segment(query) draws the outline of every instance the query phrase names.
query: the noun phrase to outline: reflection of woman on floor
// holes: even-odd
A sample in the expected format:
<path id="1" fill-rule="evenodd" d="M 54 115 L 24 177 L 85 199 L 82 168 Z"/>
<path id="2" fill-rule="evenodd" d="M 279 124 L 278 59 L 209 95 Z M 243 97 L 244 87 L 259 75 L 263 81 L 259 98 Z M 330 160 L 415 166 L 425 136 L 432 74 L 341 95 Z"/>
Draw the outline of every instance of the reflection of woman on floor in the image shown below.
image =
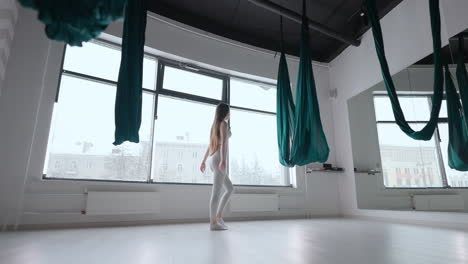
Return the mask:
<path id="1" fill-rule="evenodd" d="M 211 129 L 210 140 L 210 144 L 202 162 L 200 170 L 205 173 L 206 166 L 205 162 L 207 161 L 209 166 L 213 173 L 213 186 L 210 204 L 210 230 L 227 230 L 227 227 L 224 223 L 222 216 L 223 211 L 228 201 L 233 190 L 232 184 L 228 176 L 228 168 L 227 164 L 228 160 L 228 140 L 231 135 L 231 132 L 227 122 L 230 118 L 229 105 L 222 103 L 217 106 L 214 121 Z M 223 191 L 223 186 L 225 190 Z"/>

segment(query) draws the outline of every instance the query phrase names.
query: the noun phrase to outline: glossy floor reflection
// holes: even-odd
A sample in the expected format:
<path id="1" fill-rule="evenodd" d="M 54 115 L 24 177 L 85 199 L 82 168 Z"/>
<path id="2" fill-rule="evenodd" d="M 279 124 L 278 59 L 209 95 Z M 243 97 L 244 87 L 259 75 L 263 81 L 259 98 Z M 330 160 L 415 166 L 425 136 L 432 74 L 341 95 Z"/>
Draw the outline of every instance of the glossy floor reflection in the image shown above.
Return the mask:
<path id="1" fill-rule="evenodd" d="M 277 263 L 358 264 L 397 264 L 468 263 L 468 233 L 459 231 L 427 227 L 344 219 L 314 219 L 308 220 L 257 221 L 249 222 L 230 222 L 230 231 L 220 232 L 208 232 L 208 224 L 191 224 L 104 228 L 97 228 L 0 233 L 0 264 L 56 264 L 94 263 L 105 264 L 109 263 L 148 264 L 193 264 L 266 263 L 273 264 Z"/>

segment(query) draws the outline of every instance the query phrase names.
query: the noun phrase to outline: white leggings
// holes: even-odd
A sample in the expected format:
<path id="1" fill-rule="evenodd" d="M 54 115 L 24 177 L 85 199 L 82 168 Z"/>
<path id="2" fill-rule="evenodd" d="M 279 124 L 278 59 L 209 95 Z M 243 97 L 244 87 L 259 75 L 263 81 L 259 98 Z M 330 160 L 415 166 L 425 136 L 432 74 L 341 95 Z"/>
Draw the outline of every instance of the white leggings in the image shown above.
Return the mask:
<path id="1" fill-rule="evenodd" d="M 219 150 L 209 157 L 209 166 L 213 173 L 213 185 L 211 198 L 210 203 L 210 219 L 215 219 L 216 215 L 222 213 L 233 191 L 233 186 L 228 176 L 227 169 L 224 172 L 219 169 L 220 157 L 220 152 Z M 225 190 L 223 194 L 221 193 L 224 185 Z"/>

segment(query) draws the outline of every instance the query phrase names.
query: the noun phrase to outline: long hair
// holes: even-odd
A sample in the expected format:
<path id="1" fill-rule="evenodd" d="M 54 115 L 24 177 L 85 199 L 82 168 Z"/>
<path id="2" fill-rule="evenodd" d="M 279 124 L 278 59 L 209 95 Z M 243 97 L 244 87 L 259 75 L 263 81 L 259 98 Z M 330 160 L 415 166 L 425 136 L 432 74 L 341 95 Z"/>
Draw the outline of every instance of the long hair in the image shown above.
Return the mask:
<path id="1" fill-rule="evenodd" d="M 216 152 L 218 149 L 221 142 L 220 129 L 221 124 L 229 113 L 229 107 L 227 104 L 221 103 L 216 107 L 215 117 L 211 128 L 210 137 L 209 153 L 210 155 Z"/>

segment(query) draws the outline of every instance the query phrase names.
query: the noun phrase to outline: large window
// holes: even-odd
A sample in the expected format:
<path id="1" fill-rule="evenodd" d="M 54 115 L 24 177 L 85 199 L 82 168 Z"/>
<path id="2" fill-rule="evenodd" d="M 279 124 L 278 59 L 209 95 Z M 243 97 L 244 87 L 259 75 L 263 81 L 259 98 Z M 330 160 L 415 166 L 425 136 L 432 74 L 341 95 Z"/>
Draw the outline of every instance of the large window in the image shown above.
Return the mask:
<path id="1" fill-rule="evenodd" d="M 44 172 L 45 178 L 128 181 L 142 182 L 206 184 L 212 182 L 212 174 L 209 169 L 204 173 L 199 172 L 199 167 L 208 146 L 210 128 L 213 121 L 216 104 L 223 102 L 231 104 L 231 124 L 233 135 L 230 140 L 229 167 L 233 184 L 252 185 L 269 185 L 282 186 L 289 185 L 289 171 L 279 164 L 276 137 L 276 126 L 275 87 L 271 84 L 231 77 L 225 74 L 192 67 L 185 67 L 179 63 L 147 55 L 144 60 L 142 124 L 140 130 L 140 143 L 136 144 L 127 142 L 119 146 L 112 145 L 114 134 L 114 105 L 120 58 L 119 46 L 98 41 L 84 44 L 82 48 L 66 47 L 61 80 L 54 109 Z"/>
<path id="2" fill-rule="evenodd" d="M 48 146 L 45 174 L 50 178 L 62 178 L 108 180 L 146 181 L 148 177 L 151 150 L 153 110 L 155 95 L 149 92 L 143 93 L 142 121 L 140 132 L 141 144 L 125 143 L 119 146 L 112 145 L 114 130 L 114 108 L 118 68 L 120 52 L 115 48 L 86 42 L 82 48 L 68 48 L 64 60 L 64 67 L 59 90 L 59 96 L 54 108 Z M 154 89 L 154 80 L 153 76 L 156 71 L 156 61 L 151 58 L 145 58 L 145 85 L 148 90 Z M 110 65 L 105 64 L 106 60 Z"/>
<path id="3" fill-rule="evenodd" d="M 428 141 L 421 141 L 412 139 L 402 132 L 396 123 L 393 114 L 389 98 L 384 95 L 375 95 L 374 102 L 384 181 L 385 187 L 404 188 L 431 188 L 454 187 L 468 187 L 468 173 L 456 171 L 449 168 L 447 158 L 448 139 L 447 110 L 445 100 L 443 102 L 439 117 L 439 124 L 434 136 Z M 403 96 L 400 96 L 400 103 L 406 118 L 414 130 L 419 130 L 428 122 L 430 115 L 430 96 L 421 95 Z"/>

